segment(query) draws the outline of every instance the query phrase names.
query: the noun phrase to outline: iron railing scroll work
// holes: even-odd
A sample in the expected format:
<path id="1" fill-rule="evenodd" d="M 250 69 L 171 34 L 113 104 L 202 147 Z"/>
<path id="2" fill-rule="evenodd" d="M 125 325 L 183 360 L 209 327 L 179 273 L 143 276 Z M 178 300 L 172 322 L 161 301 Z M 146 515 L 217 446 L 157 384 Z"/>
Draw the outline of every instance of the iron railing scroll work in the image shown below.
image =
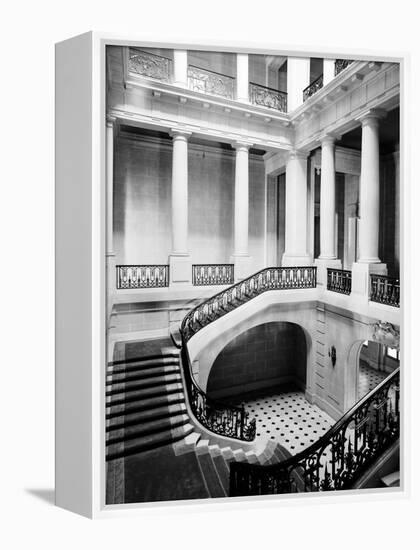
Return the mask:
<path id="1" fill-rule="evenodd" d="M 398 440 L 400 428 L 399 388 L 400 372 L 399 367 L 381 383 L 351 408 L 327 433 L 305 450 L 279 464 L 268 466 L 234 463 L 230 463 L 230 496 L 240 496 L 305 492 L 330 491 L 351 489 L 364 472 L 388 449 Z"/>
<path id="2" fill-rule="evenodd" d="M 264 292 L 272 290 L 316 288 L 316 267 L 280 267 L 266 268 L 218 293 L 200 304 L 189 312 L 182 321 L 180 329 L 181 341 L 181 357 L 184 377 L 190 408 L 195 417 L 204 427 L 217 434 L 246 441 L 251 441 L 255 439 L 256 431 L 256 418 L 250 419 L 248 414 L 243 407 L 235 407 L 222 401 L 211 399 L 199 386 L 195 380 L 188 349 L 188 341 L 201 329 L 220 318 L 229 312 Z"/>
<path id="3" fill-rule="evenodd" d="M 348 295 L 351 293 L 352 283 L 352 271 L 346 270 L 327 268 L 327 290 Z"/>
<path id="4" fill-rule="evenodd" d="M 116 283 L 117 289 L 131 289 L 154 288 L 169 287 L 169 265 L 116 265 Z"/>
<path id="5" fill-rule="evenodd" d="M 131 73 L 167 82 L 170 81 L 172 69 L 172 60 L 163 56 L 157 55 L 134 48 L 130 48 L 129 50 L 128 71 Z"/>
<path id="6" fill-rule="evenodd" d="M 250 82 L 249 87 L 249 99 L 252 104 L 258 105 L 277 110 L 281 112 L 287 112 L 287 93 L 285 92 Z"/>
<path id="7" fill-rule="evenodd" d="M 370 274 L 370 299 L 371 301 L 395 307 L 400 307 L 400 284 L 399 279 L 382 275 L 374 274 Z"/>

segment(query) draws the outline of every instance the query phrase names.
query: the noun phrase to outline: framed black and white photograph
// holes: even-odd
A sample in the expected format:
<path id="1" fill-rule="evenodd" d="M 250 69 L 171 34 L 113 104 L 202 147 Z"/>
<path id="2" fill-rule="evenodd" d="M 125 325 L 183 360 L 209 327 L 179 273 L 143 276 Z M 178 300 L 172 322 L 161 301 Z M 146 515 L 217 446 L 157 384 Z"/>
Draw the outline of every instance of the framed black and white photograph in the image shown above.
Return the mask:
<path id="1" fill-rule="evenodd" d="M 400 162 L 403 57 L 246 47 L 157 43 L 92 33 L 56 45 L 57 412 L 57 504 L 85 515 L 159 503 L 279 499 L 334 495 L 403 492 L 404 487 L 404 379 L 400 370 L 406 352 L 400 341 L 403 305 L 400 283 L 403 279 L 402 198 L 404 170 Z M 79 474 L 76 479 L 67 477 L 76 451 Z M 77 389 L 80 407 L 75 410 L 72 391 Z"/>

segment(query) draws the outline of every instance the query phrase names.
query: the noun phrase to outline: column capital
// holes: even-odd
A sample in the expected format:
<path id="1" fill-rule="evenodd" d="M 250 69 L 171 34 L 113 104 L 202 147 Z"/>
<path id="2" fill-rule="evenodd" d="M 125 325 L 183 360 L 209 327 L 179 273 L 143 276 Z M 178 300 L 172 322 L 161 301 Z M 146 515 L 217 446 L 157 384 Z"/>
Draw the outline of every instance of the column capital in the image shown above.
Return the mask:
<path id="1" fill-rule="evenodd" d="M 176 139 L 180 139 L 187 140 L 191 137 L 192 133 L 193 132 L 185 129 L 173 128 L 169 131 L 169 135 L 175 140 Z"/>
<path id="2" fill-rule="evenodd" d="M 370 125 L 371 126 L 378 126 L 379 120 L 386 117 L 386 111 L 382 109 L 370 109 L 365 111 L 355 118 L 364 126 Z"/>
<path id="3" fill-rule="evenodd" d="M 239 140 L 237 141 L 236 141 L 231 144 L 233 148 L 237 150 L 237 151 L 242 149 L 247 151 L 254 145 L 251 143 L 249 143 L 245 141 L 241 141 Z"/>
<path id="4" fill-rule="evenodd" d="M 116 117 L 112 115 L 107 115 L 106 118 L 106 126 L 109 128 L 113 127 L 115 125 L 116 121 Z"/>
<path id="5" fill-rule="evenodd" d="M 287 160 L 305 160 L 307 159 L 309 155 L 309 151 L 305 150 L 296 150 L 292 149 L 287 152 Z"/>
<path id="6" fill-rule="evenodd" d="M 336 135 L 331 133 L 323 133 L 319 138 L 321 145 L 326 145 L 331 144 L 329 145 L 334 145 L 337 140 L 338 139 Z"/>

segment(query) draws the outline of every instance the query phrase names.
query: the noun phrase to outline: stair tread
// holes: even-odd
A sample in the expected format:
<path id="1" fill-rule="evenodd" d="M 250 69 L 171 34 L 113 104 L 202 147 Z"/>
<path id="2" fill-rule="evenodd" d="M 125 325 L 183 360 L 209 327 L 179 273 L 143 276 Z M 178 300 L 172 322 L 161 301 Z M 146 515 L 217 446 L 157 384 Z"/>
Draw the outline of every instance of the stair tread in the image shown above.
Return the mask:
<path id="1" fill-rule="evenodd" d="M 208 452 L 204 454 L 197 454 L 198 461 L 204 477 L 207 486 L 209 491 L 210 497 L 215 498 L 227 496 L 225 490 L 218 475 L 215 465 L 212 458 Z"/>
<path id="2" fill-rule="evenodd" d="M 186 413 L 187 409 L 184 403 L 176 403 L 168 406 L 157 407 L 127 414 L 122 413 L 122 416 L 110 418 L 107 423 L 107 430 L 110 430 L 132 424 L 136 424 L 180 414 Z"/>
<path id="3" fill-rule="evenodd" d="M 118 363 L 119 364 L 112 364 L 107 366 L 107 374 L 125 372 L 135 370 L 146 370 L 167 365 L 179 365 L 179 358 L 174 356 L 169 356 L 165 357 L 161 356 L 163 357 L 157 358 L 131 361 Z"/>
<path id="4" fill-rule="evenodd" d="M 132 439 L 119 443 L 111 444 L 107 446 L 107 459 L 111 459 L 121 457 L 130 454 L 134 454 L 162 446 L 179 440 L 185 437 L 193 431 L 194 429 L 192 425 L 188 424 L 173 429 L 169 429 L 158 433 Z"/>
<path id="5" fill-rule="evenodd" d="M 131 425 L 122 429 L 118 428 L 108 432 L 107 444 L 119 441 L 132 439 L 176 428 L 177 427 L 188 423 L 189 419 L 188 415 L 181 413 L 180 414 L 168 417 L 141 423 L 142 424 Z"/>
<path id="6" fill-rule="evenodd" d="M 114 383 L 110 386 L 108 386 L 107 395 L 111 395 L 123 392 L 151 387 L 164 386 L 168 384 L 178 382 L 182 382 L 182 379 L 179 373 L 170 374 L 148 378 L 144 378 L 137 380 L 130 380 Z"/>
<path id="7" fill-rule="evenodd" d="M 180 368 L 179 364 L 174 363 L 161 366 L 157 366 L 144 369 L 132 369 L 132 370 L 115 373 L 108 374 L 106 384 L 110 385 L 114 383 L 118 383 L 121 381 L 128 380 L 126 381 L 139 379 L 157 377 L 162 376 L 168 374 L 180 373 Z"/>
<path id="8" fill-rule="evenodd" d="M 107 405 L 111 406 L 115 404 L 126 403 L 132 401 L 141 401 L 153 397 L 164 396 L 173 393 L 182 391 L 183 388 L 182 383 L 177 382 L 160 386 L 156 386 L 137 390 L 126 390 L 108 397 L 106 399 Z"/>
<path id="9" fill-rule="evenodd" d="M 137 411 L 152 409 L 175 403 L 185 403 L 185 399 L 183 391 L 169 394 L 156 396 L 137 401 L 115 404 L 109 404 L 107 407 L 107 418 L 114 416 L 128 414 Z"/>

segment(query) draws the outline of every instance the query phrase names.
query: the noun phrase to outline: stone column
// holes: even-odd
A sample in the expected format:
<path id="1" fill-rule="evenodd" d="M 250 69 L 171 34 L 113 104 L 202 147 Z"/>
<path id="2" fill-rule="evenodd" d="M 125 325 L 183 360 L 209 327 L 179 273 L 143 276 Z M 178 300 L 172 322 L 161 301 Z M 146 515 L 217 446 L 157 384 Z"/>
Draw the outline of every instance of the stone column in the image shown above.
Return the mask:
<path id="1" fill-rule="evenodd" d="M 114 180 L 114 135 L 115 119 L 108 117 L 106 124 L 106 257 L 107 279 L 107 322 L 109 323 L 112 311 L 116 289 L 115 257 L 113 237 L 113 194 L 114 188 L 113 184 Z"/>
<path id="2" fill-rule="evenodd" d="M 398 144 L 394 153 L 395 180 L 395 246 L 395 259 L 396 267 L 399 271 L 400 265 L 400 233 L 401 235 L 400 226 L 400 157 L 399 144 Z"/>
<path id="3" fill-rule="evenodd" d="M 307 152 L 291 151 L 288 156 L 286 167 L 286 194 L 285 225 L 285 250 L 282 260 L 282 266 L 296 266 L 309 265 L 310 257 L 308 252 L 307 235 L 307 205 L 308 201 L 307 192 Z"/>
<path id="4" fill-rule="evenodd" d="M 249 152 L 250 144 L 241 142 L 237 142 L 232 145 L 236 149 L 235 170 L 234 225 L 234 252 L 231 258 L 231 263 L 235 264 L 235 280 L 241 280 L 250 275 L 250 270 L 251 258 L 249 254 L 248 243 L 249 237 L 248 233 L 249 229 Z"/>
<path id="5" fill-rule="evenodd" d="M 237 62 L 237 75 L 236 79 L 237 87 L 236 100 L 244 102 L 249 102 L 249 61 L 248 54 L 240 53 L 236 54 Z"/>
<path id="6" fill-rule="evenodd" d="M 191 259 L 188 250 L 188 142 L 191 132 L 176 130 L 172 130 L 171 134 L 173 139 L 172 172 L 172 251 L 169 258 L 170 272 L 170 280 L 171 284 L 191 284 L 192 275 L 191 270 Z"/>
<path id="7" fill-rule="evenodd" d="M 187 77 L 188 63 L 188 59 L 187 50 L 174 50 L 173 55 L 174 53 L 174 80 L 173 84 L 182 87 L 188 87 Z"/>
<path id="8" fill-rule="evenodd" d="M 369 288 L 369 277 L 370 273 L 387 274 L 387 265 L 380 262 L 379 255 L 379 220 L 380 200 L 379 143 L 379 120 L 385 114 L 379 110 L 370 110 L 359 118 L 362 126 L 361 161 L 360 188 L 359 249 L 359 257 L 357 262 L 353 264 L 352 291 L 367 296 Z"/>
<path id="9" fill-rule="evenodd" d="M 327 268 L 332 268 L 341 269 L 342 265 L 340 260 L 337 259 L 336 252 L 336 210 L 335 187 L 335 137 L 328 135 L 321 137 L 321 171 L 320 194 L 320 256 L 316 259 L 315 263 L 318 269 L 317 278 L 318 285 L 326 285 L 327 281 Z"/>
<path id="10" fill-rule="evenodd" d="M 287 64 L 287 76 L 288 112 L 293 111 L 303 103 L 303 91 L 310 83 L 310 58 L 288 57 Z"/>
<path id="11" fill-rule="evenodd" d="M 333 59 L 328 59 L 324 58 L 323 61 L 323 84 L 324 86 L 334 79 L 335 77 L 335 60 Z"/>

